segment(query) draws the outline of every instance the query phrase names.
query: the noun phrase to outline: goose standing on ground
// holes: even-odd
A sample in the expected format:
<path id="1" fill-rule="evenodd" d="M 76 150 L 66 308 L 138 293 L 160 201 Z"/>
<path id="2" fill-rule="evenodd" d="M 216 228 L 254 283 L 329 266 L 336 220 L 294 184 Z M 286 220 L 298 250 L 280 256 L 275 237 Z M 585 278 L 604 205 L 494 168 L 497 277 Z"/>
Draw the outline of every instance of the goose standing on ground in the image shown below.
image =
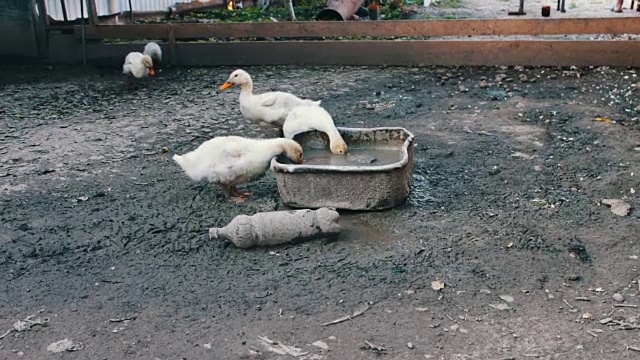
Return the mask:
<path id="1" fill-rule="evenodd" d="M 141 78 L 145 77 L 149 75 L 151 76 L 155 75 L 155 71 L 153 68 L 153 62 L 150 56 L 143 54 L 139 52 L 131 52 L 126 56 L 125 61 L 123 65 L 123 73 L 126 75 L 131 74 L 137 78 Z"/>
<path id="2" fill-rule="evenodd" d="M 159 70 L 159 66 L 162 60 L 162 51 L 160 47 L 157 43 L 153 42 L 150 42 L 145 46 L 143 54 L 148 56 L 151 57 L 153 64 L 153 68 L 157 73 Z"/>
<path id="3" fill-rule="evenodd" d="M 263 175 L 268 169 L 272 158 L 283 153 L 292 161 L 296 163 L 303 163 L 303 151 L 300 145 L 293 140 L 281 138 L 269 139 L 254 139 L 235 136 L 224 136 L 214 138 L 203 143 L 196 149 L 183 155 L 174 155 L 173 159 L 190 178 L 195 181 L 207 180 L 220 186 L 227 196 L 234 202 L 242 202 L 252 193 L 248 192 L 239 192 L 236 186 L 255 179 Z"/>
<path id="4" fill-rule="evenodd" d="M 239 99 L 241 113 L 245 118 L 263 125 L 268 125 L 281 127 L 289 112 L 296 106 L 319 106 L 322 100 L 316 101 L 305 99 L 301 99 L 292 94 L 284 92 L 269 92 L 256 95 L 253 94 L 253 83 L 249 74 L 245 70 L 238 69 L 231 73 L 227 81 L 219 87 L 220 91 L 238 85 L 241 89 Z"/>
<path id="5" fill-rule="evenodd" d="M 285 138 L 292 139 L 296 135 L 308 131 L 315 130 L 323 132 L 328 135 L 330 143 L 330 149 L 333 154 L 345 154 L 348 149 L 347 145 L 338 131 L 330 114 L 323 108 L 319 106 L 299 106 L 290 111 L 283 125 L 283 133 Z"/>

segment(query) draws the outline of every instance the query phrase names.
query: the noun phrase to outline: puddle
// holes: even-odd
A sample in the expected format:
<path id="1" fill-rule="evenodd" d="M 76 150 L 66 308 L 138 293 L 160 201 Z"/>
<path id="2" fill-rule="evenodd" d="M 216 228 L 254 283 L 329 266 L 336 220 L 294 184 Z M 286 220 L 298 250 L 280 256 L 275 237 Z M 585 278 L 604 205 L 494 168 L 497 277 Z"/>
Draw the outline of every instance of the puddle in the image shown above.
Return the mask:
<path id="1" fill-rule="evenodd" d="M 358 248 L 364 247 L 377 248 L 388 246 L 394 244 L 397 239 L 395 234 L 385 226 L 374 227 L 370 222 L 362 218 L 362 215 L 357 212 L 344 211 L 340 211 L 340 217 L 339 222 L 341 226 L 341 233 L 336 240 L 347 246 L 352 246 Z M 301 210 L 297 208 L 293 208 L 283 204 L 279 204 L 275 210 L 278 211 Z"/>
<path id="2" fill-rule="evenodd" d="M 373 227 L 368 221 L 361 219 L 357 215 L 341 214 L 339 221 L 342 229 L 338 239 L 346 244 L 358 247 L 364 246 L 377 248 L 395 243 L 396 240 L 394 234 L 384 229 Z"/>
<path id="3" fill-rule="evenodd" d="M 305 149 L 304 152 L 305 165 L 322 165 L 345 166 L 380 166 L 395 163 L 400 161 L 402 157 L 402 152 L 397 150 L 365 149 L 350 149 L 345 155 L 333 154 L 329 150 L 320 149 Z"/>

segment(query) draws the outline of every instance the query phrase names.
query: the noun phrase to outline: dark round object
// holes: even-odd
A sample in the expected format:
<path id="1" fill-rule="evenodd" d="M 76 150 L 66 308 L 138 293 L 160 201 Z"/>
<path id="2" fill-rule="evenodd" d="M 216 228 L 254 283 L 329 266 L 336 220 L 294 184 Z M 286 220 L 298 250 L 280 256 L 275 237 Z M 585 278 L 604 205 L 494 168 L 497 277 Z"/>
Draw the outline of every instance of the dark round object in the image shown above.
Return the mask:
<path id="1" fill-rule="evenodd" d="M 360 7 L 356 12 L 355 15 L 356 15 L 361 18 L 364 18 L 369 17 L 369 13 L 368 9 L 364 7 Z"/>
<path id="2" fill-rule="evenodd" d="M 550 12 L 551 10 L 550 6 L 543 6 L 542 9 L 542 16 L 544 17 L 548 17 L 550 16 Z"/>
<path id="3" fill-rule="evenodd" d="M 343 21 L 345 20 L 339 12 L 335 10 L 327 8 L 320 10 L 316 16 L 315 20 L 318 21 Z"/>

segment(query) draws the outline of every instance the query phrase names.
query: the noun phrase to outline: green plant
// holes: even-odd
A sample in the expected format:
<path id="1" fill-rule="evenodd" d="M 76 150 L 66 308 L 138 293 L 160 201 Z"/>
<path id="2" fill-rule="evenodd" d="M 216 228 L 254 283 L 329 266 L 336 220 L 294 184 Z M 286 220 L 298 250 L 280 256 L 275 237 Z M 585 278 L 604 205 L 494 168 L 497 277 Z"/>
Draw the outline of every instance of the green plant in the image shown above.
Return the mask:
<path id="1" fill-rule="evenodd" d="M 278 20 L 286 20 L 290 17 L 286 7 L 269 7 L 263 11 L 261 8 L 253 6 L 247 6 L 233 10 L 229 10 L 225 8 L 214 9 L 203 12 L 191 13 L 184 15 L 182 19 L 196 19 L 200 20 L 205 19 L 212 20 L 216 20 L 224 22 L 256 22 L 271 21 L 271 17 Z M 294 10 L 299 21 L 313 20 L 316 14 L 322 7 L 318 5 L 311 5 L 309 6 L 296 6 Z"/>
<path id="2" fill-rule="evenodd" d="M 437 7 L 446 8 L 460 8 L 462 7 L 461 0 L 437 0 L 433 5 Z"/>

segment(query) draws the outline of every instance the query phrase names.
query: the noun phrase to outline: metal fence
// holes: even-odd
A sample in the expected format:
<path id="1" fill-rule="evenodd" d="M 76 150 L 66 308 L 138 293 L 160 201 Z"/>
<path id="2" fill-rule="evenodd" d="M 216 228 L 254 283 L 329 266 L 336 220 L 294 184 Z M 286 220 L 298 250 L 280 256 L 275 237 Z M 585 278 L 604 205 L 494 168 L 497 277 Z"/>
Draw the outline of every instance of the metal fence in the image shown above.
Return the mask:
<path id="1" fill-rule="evenodd" d="M 63 2 L 66 10 L 68 20 L 72 21 L 80 17 L 81 6 L 80 3 L 84 1 L 84 18 L 88 17 L 86 0 L 47 0 L 46 1 L 47 14 L 56 20 L 64 20 Z M 167 9 L 177 3 L 187 3 L 193 0 L 131 0 L 133 11 L 162 11 Z M 120 12 L 129 11 L 129 0 L 96 0 L 97 15 L 100 16 L 118 13 Z"/>

